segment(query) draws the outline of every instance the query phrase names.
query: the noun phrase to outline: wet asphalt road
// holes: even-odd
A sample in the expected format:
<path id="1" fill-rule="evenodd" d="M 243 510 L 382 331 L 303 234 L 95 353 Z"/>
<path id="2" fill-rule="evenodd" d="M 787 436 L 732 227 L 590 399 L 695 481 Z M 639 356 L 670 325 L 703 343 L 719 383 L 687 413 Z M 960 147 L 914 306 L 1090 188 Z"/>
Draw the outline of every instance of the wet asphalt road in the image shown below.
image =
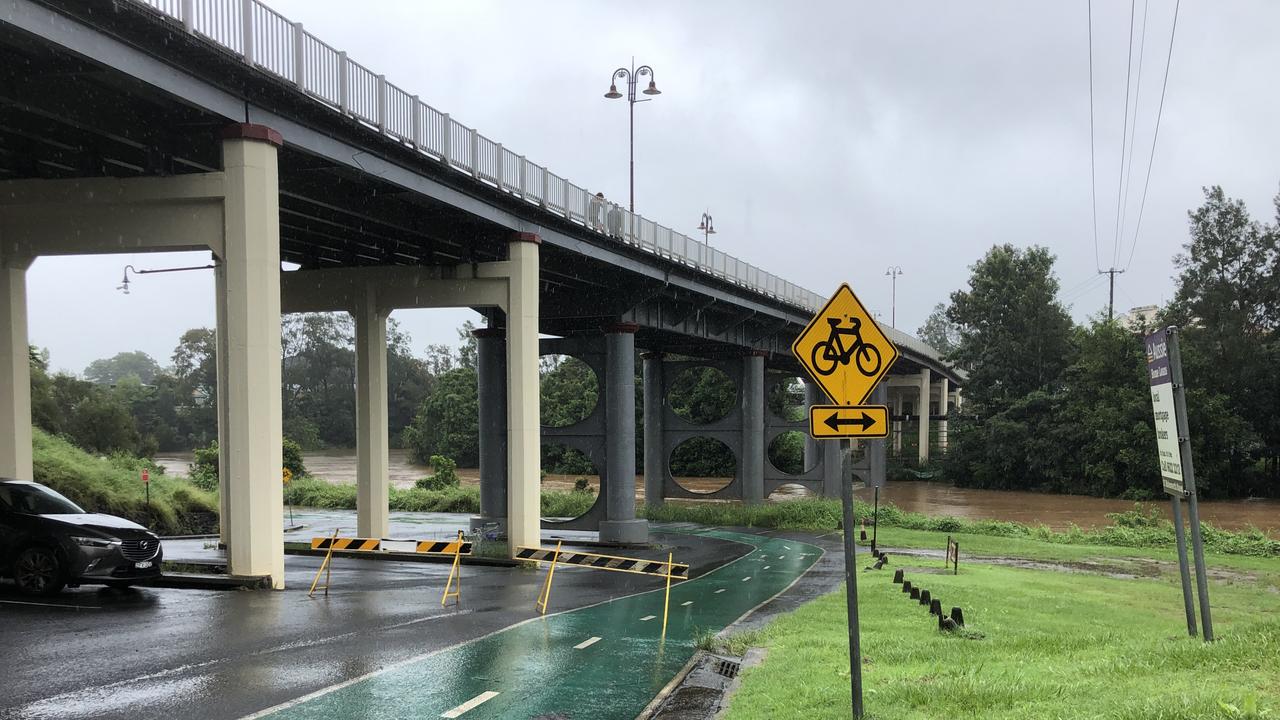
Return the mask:
<path id="1" fill-rule="evenodd" d="M 545 574 L 517 568 L 464 567 L 462 608 L 441 609 L 440 598 L 449 565 L 336 559 L 330 597 L 309 599 L 306 592 L 321 559 L 287 555 L 285 592 L 235 592 L 140 588 L 121 592 L 86 585 L 49 600 L 22 597 L 7 583 L 0 584 L 0 641 L 5 665 L 0 718 L 232 718 L 247 715 L 415 657 L 487 635 L 533 617 L 533 603 Z M 557 572 L 551 611 L 584 606 L 657 588 L 659 579 L 577 569 Z M 664 533 L 654 537 L 664 548 L 628 554 L 664 558 L 669 548 L 699 576 L 750 551 L 750 546 L 709 537 Z"/>

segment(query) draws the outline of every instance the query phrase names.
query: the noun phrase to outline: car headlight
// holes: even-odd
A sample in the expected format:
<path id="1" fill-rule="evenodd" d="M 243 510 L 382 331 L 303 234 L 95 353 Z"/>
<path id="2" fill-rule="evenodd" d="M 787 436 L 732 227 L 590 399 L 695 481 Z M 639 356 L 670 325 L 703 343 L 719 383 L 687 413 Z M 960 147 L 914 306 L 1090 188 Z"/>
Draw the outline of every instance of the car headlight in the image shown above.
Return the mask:
<path id="1" fill-rule="evenodd" d="M 97 548 L 108 548 L 120 546 L 122 544 L 120 540 L 99 538 L 98 537 L 76 536 L 71 536 L 71 540 L 79 546 Z"/>

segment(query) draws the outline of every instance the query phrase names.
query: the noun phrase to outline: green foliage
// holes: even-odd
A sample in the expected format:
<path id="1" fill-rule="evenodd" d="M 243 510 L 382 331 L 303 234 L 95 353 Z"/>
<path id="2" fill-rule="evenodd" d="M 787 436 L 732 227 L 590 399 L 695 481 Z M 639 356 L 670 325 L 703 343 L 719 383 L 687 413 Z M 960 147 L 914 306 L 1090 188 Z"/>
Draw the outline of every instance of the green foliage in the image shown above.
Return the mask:
<path id="1" fill-rule="evenodd" d="M 540 387 L 541 397 L 540 410 L 541 424 L 550 427 L 566 427 L 587 418 L 597 406 L 599 394 L 599 383 L 594 372 L 586 363 L 573 356 L 543 356 L 540 365 Z"/>
<path id="2" fill-rule="evenodd" d="M 541 516 L 549 518 L 576 518 L 586 513 L 597 502 L 597 497 L 592 493 L 543 491 L 540 500 Z"/>
<path id="3" fill-rule="evenodd" d="M 460 483 L 456 470 L 456 463 L 451 459 L 438 455 L 433 455 L 430 459 L 430 465 L 433 470 L 433 475 L 418 479 L 415 483 L 416 488 L 435 491 L 439 491 L 458 487 Z"/>
<path id="4" fill-rule="evenodd" d="M 704 436 L 689 438 L 677 446 L 672 452 L 669 465 L 673 477 L 734 477 L 736 470 L 736 459 L 731 449 L 719 440 Z"/>
<path id="5" fill-rule="evenodd" d="M 1059 285 L 1053 271 L 1054 256 L 1046 249 L 1038 246 L 1022 249 L 1007 244 L 994 247 L 973 266 L 968 289 L 954 292 L 946 316 L 955 326 L 959 339 L 949 357 L 970 373 L 964 396 L 980 412 L 997 411 L 1033 391 L 1052 391 L 1072 357 L 1070 342 L 1071 319 L 1056 297 Z"/>
<path id="6" fill-rule="evenodd" d="M 589 484 L 588 480 L 584 477 L 580 477 L 575 480 L 573 488 L 573 492 L 578 493 L 594 494 L 594 489 Z"/>
<path id="7" fill-rule="evenodd" d="M 961 533 L 1009 538 L 1025 538 L 1065 545 L 1099 545 L 1138 548 L 1174 548 L 1175 534 L 1172 524 L 1162 518 L 1157 511 L 1144 512 L 1136 505 L 1134 511 L 1109 515 L 1114 525 L 1087 531 L 1076 527 L 1063 531 L 1055 531 L 1045 527 L 997 520 L 972 520 L 945 516 L 935 517 L 904 511 L 891 504 L 880 504 L 879 521 L 882 526 L 945 533 Z M 722 527 L 747 527 L 820 531 L 840 530 L 842 513 L 840 501 L 814 498 L 783 502 L 751 505 L 703 502 L 667 502 L 657 507 L 645 507 L 640 512 L 649 520 L 659 522 L 689 522 Z M 1262 557 L 1280 557 L 1280 540 L 1272 539 L 1256 528 L 1238 532 L 1221 530 L 1202 522 L 1205 549 L 1229 554 Z M 862 521 L 870 521 L 873 507 L 858 500 L 855 505 L 855 517 Z"/>
<path id="8" fill-rule="evenodd" d="M 304 463 L 302 450 L 299 444 L 285 437 L 282 442 L 282 464 L 284 469 L 288 469 L 293 477 L 300 477 L 307 474 L 307 470 Z"/>
<path id="9" fill-rule="evenodd" d="M 189 466 L 188 478 L 193 485 L 205 491 L 217 491 L 219 483 L 219 447 L 216 440 L 207 446 L 194 450 L 193 461 Z M 302 451 L 299 445 L 286 437 L 282 443 L 282 469 L 288 469 L 295 481 L 307 475 L 307 470 L 303 461 Z"/>
<path id="10" fill-rule="evenodd" d="M 668 398 L 671 408 L 676 415 L 695 424 L 706 424 L 720 419 L 732 410 L 737 401 L 737 391 L 733 382 L 723 371 L 709 367 L 690 367 L 681 371 L 670 384 Z"/>
<path id="11" fill-rule="evenodd" d="M 95 360 L 84 371 L 84 377 L 91 382 L 104 385 L 112 385 L 127 377 L 131 377 L 145 385 L 152 384 L 157 376 L 162 373 L 162 369 L 154 359 L 143 351 L 120 352 L 111 358 Z"/>
<path id="12" fill-rule="evenodd" d="M 389 499 L 390 509 L 396 511 L 425 512 L 480 513 L 480 496 L 478 486 L 456 486 L 440 490 L 390 488 Z M 305 477 L 292 482 L 284 488 L 285 502 L 298 506 L 328 509 L 356 509 L 356 488 L 354 484 L 331 484 L 315 478 Z M 568 492 L 543 492 L 541 496 L 541 513 L 547 517 L 578 517 L 587 511 L 597 500 L 593 495 Z"/>
<path id="13" fill-rule="evenodd" d="M 470 368 L 457 368 L 446 371 L 434 379 L 430 392 L 421 405 L 413 421 L 403 432 L 404 445 L 411 450 L 415 460 L 428 464 L 433 454 L 452 458 L 464 467 L 478 466 L 478 402 L 475 370 Z"/>
<path id="14" fill-rule="evenodd" d="M 98 512 L 120 516 L 137 522 L 165 535 L 198 533 L 216 530 L 218 502 L 215 495 L 192 487 L 184 481 L 165 477 L 160 469 L 149 461 L 121 454 L 114 454 L 107 458 L 93 457 L 70 442 L 37 429 L 33 433 L 34 469 L 35 480 L 52 488 L 90 512 Z M 150 506 L 145 499 L 146 491 L 139 473 L 144 468 L 150 471 Z"/>
<path id="15" fill-rule="evenodd" d="M 804 454 L 805 440 L 805 435 L 798 431 L 786 431 L 775 437 L 768 447 L 768 457 L 773 466 L 782 472 L 794 475 L 804 472 L 805 468 Z"/>

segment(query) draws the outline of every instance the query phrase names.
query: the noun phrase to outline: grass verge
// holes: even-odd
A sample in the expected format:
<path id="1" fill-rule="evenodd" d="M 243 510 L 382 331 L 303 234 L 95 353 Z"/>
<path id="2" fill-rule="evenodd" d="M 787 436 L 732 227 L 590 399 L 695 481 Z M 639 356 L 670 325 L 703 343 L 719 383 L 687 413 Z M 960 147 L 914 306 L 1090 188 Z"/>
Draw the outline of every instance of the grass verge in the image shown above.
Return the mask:
<path id="1" fill-rule="evenodd" d="M 1086 530 L 1074 526 L 1067 531 L 1055 531 L 1047 527 L 995 520 L 969 520 L 951 517 L 933 517 L 901 510 L 890 504 L 880 504 L 880 528 L 890 527 L 946 533 L 1030 540 L 1062 545 L 1082 545 L 1136 548 L 1175 548 L 1174 527 L 1153 508 L 1148 512 L 1138 510 L 1107 515 L 1114 524 L 1100 529 Z M 815 531 L 834 531 L 840 527 L 841 509 L 839 500 L 804 499 L 785 502 L 748 505 L 725 503 L 692 503 L 668 502 L 657 508 L 644 508 L 643 515 L 652 521 L 689 522 L 715 526 L 734 526 Z M 1204 542 L 1208 550 L 1226 554 L 1262 557 L 1280 557 L 1280 543 L 1256 528 L 1239 532 L 1218 529 L 1207 523 L 1202 523 Z M 868 520 L 872 514 L 872 506 L 857 501 L 854 513 L 859 520 Z"/>
<path id="2" fill-rule="evenodd" d="M 941 634 L 925 608 L 905 597 L 886 570 L 859 572 L 864 697 L 868 718 L 1010 718 L 1164 719 L 1274 717 L 1280 710 L 1280 597 L 1256 583 L 1214 583 L 1211 590 L 1218 641 L 1210 645 L 1186 636 L 1179 586 L 1171 580 L 1134 580 L 977 565 L 962 568 L 959 576 L 907 572 L 907 577 L 942 600 L 943 608 L 963 607 L 968 625 L 964 634 Z M 764 664 L 746 671 L 725 717 L 730 720 L 800 717 L 813 720 L 849 718 L 850 698 L 844 592 L 825 595 L 744 638 L 727 638 L 732 650 L 756 644 L 769 648 Z"/>
<path id="3" fill-rule="evenodd" d="M 395 511 L 473 513 L 480 512 L 480 492 L 478 486 L 464 486 L 435 490 L 390 488 L 389 508 Z M 334 509 L 356 509 L 356 486 L 352 484 L 333 484 L 311 477 L 292 480 L 285 490 L 285 502 L 300 506 Z M 541 495 L 541 512 L 544 517 L 576 517 L 588 511 L 596 500 L 596 495 L 589 493 L 544 491 Z"/>
<path id="4" fill-rule="evenodd" d="M 87 510 L 124 517 L 165 535 L 202 533 L 217 528 L 218 501 L 215 494 L 199 490 L 186 481 L 165 477 L 162 470 L 146 460 L 123 456 L 97 457 L 82 450 L 66 440 L 35 429 L 33 433 L 34 480 L 50 487 Z M 146 490 L 140 478 L 140 472 L 145 466 L 150 472 L 150 504 L 146 500 Z"/>

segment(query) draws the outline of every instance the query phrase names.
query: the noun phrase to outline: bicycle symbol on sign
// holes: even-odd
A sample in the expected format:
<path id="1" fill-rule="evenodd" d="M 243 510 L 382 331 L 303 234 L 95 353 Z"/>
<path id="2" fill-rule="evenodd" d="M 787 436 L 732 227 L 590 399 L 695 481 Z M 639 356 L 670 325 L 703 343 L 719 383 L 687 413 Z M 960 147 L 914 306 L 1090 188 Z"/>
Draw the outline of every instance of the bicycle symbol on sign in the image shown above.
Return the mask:
<path id="1" fill-rule="evenodd" d="M 854 317 L 849 317 L 850 327 L 843 327 L 841 318 L 826 318 L 831 328 L 827 339 L 815 345 L 812 352 L 812 367 L 817 374 L 823 376 L 831 375 L 838 367 L 846 366 L 852 358 L 859 372 L 866 377 L 873 377 L 881 369 L 881 358 L 879 348 L 864 342 L 860 335 L 861 319 Z M 846 345 L 844 338 L 851 338 L 851 342 Z"/>

